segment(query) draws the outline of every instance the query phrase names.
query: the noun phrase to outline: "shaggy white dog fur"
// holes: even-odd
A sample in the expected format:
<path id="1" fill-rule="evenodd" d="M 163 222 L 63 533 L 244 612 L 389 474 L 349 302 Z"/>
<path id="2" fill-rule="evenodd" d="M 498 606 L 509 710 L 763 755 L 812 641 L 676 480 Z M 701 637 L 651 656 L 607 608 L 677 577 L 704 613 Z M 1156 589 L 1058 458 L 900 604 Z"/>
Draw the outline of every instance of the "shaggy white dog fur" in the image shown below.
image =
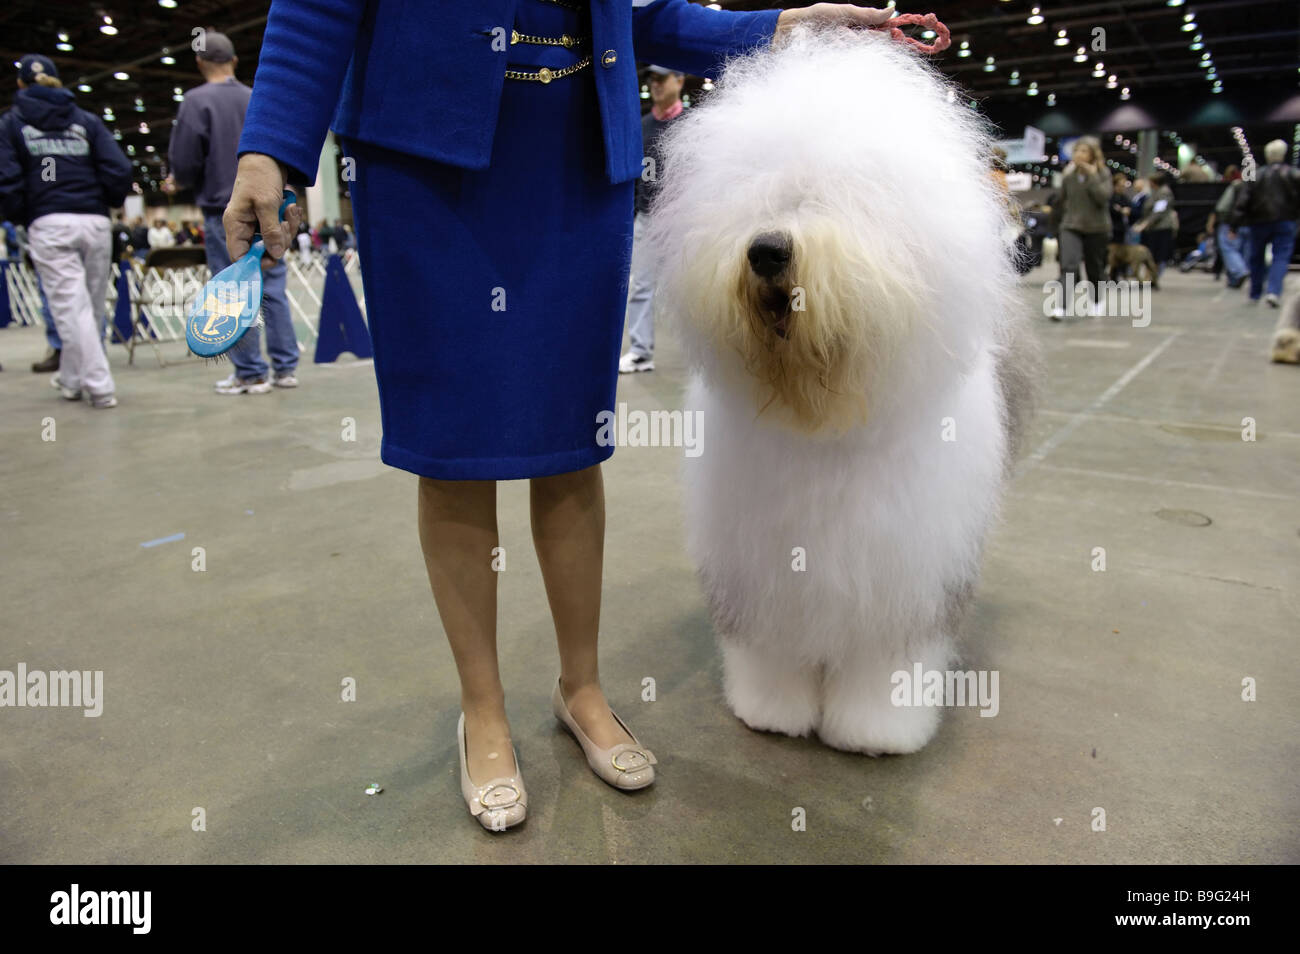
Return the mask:
<path id="1" fill-rule="evenodd" d="M 814 732 L 830 746 L 873 754 L 914 752 L 934 736 L 939 708 L 892 705 L 893 673 L 950 669 L 959 620 L 970 595 L 1031 390 L 1029 346 L 1011 300 L 1016 278 L 1004 233 L 1008 208 L 990 173 L 990 140 L 981 120 L 917 54 L 879 34 L 802 28 L 785 46 L 731 61 L 716 91 L 665 130 L 662 184 L 649 236 L 659 265 L 658 308 L 680 331 L 695 371 L 685 408 L 703 412 L 704 453 L 686 463 L 687 543 L 704 585 L 723 653 L 725 697 L 748 726 L 799 736 Z"/>

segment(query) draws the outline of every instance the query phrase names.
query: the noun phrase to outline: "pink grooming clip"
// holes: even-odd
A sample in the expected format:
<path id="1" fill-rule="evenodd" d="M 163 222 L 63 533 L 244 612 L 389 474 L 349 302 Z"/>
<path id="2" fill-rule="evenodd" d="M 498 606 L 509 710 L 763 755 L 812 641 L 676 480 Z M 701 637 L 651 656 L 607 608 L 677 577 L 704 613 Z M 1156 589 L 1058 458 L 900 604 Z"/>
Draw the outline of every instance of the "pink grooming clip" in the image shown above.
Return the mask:
<path id="1" fill-rule="evenodd" d="M 925 14 L 902 14 L 872 28 L 876 30 L 888 30 L 892 39 L 912 45 L 921 53 L 933 55 L 949 47 L 951 42 L 949 30 L 932 12 Z M 898 26 L 919 25 L 934 31 L 936 35 L 935 41 L 927 45 L 904 33 Z"/>

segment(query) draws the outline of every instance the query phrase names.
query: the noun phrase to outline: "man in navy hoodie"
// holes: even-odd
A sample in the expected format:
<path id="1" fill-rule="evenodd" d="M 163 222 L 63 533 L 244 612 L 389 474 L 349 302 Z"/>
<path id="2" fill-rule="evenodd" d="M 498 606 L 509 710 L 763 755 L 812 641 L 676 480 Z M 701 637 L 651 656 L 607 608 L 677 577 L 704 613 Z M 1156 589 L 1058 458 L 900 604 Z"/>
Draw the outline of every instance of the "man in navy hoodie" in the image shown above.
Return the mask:
<path id="1" fill-rule="evenodd" d="M 99 118 L 77 107 L 73 93 L 63 88 L 53 61 L 36 53 L 19 60 L 19 79 L 14 108 L 0 118 L 0 201 L 4 216 L 26 224 L 30 254 L 42 282 L 63 346 L 59 369 L 52 382 L 68 400 L 79 400 L 85 392 L 94 408 L 115 407 L 114 385 L 100 335 L 100 316 L 104 308 L 110 261 L 111 242 L 109 208 L 121 205 L 132 184 L 130 163 Z"/>

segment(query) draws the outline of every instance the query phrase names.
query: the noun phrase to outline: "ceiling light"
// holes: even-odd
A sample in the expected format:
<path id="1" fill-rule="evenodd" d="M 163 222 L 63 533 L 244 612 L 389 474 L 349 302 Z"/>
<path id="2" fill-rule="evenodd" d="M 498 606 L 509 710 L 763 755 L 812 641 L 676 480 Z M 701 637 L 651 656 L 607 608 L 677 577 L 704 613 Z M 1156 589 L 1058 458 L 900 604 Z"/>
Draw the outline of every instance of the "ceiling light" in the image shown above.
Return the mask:
<path id="1" fill-rule="evenodd" d="M 82 92 L 87 92 L 87 93 L 92 91 L 92 87 L 86 83 L 82 83 L 77 86 L 78 90 Z"/>
<path id="2" fill-rule="evenodd" d="M 1127 87 L 1123 87 L 1121 91 L 1120 98 L 1123 100 L 1130 100 L 1130 89 Z"/>
<path id="3" fill-rule="evenodd" d="M 69 52 L 73 50 L 73 46 L 69 43 L 65 42 L 61 42 L 56 44 L 56 49 L 65 52 Z"/>
<path id="4" fill-rule="evenodd" d="M 936 33 L 931 30 L 926 30 L 921 33 L 921 37 L 927 40 L 931 40 L 936 37 Z"/>
<path id="5" fill-rule="evenodd" d="M 1046 101 L 1046 105 L 1050 107 L 1056 105 L 1056 99 L 1054 91 L 1053 93 L 1049 93 Z"/>
<path id="6" fill-rule="evenodd" d="M 113 74 L 115 79 L 121 81 L 125 81 L 129 79 L 129 74 L 123 71 L 118 71 Z"/>
<path id="7" fill-rule="evenodd" d="M 158 0 L 158 6 L 169 9 L 173 9 L 177 7 L 177 0 Z"/>
<path id="8" fill-rule="evenodd" d="M 1167 6 L 1172 7 L 1176 7 L 1184 5 L 1185 0 L 1167 0 Z"/>
<path id="9" fill-rule="evenodd" d="M 173 56 L 167 55 L 161 56 L 160 62 L 165 65 L 174 65 L 176 61 Z"/>
<path id="10" fill-rule="evenodd" d="M 969 41 L 963 40 L 960 45 L 957 56 L 965 58 L 970 56 Z"/>
<path id="11" fill-rule="evenodd" d="M 1086 49 L 1082 46 L 1077 48 L 1075 56 L 1073 58 L 1074 62 L 1079 63 L 1084 63 L 1087 59 Z"/>
<path id="12" fill-rule="evenodd" d="M 58 40 L 64 42 L 68 42 L 70 36 L 65 32 L 59 32 L 57 35 Z"/>
<path id="13" fill-rule="evenodd" d="M 112 36 L 118 33 L 118 29 L 110 24 L 105 24 L 100 27 L 100 31 L 106 35 Z"/>
<path id="14" fill-rule="evenodd" d="M 1039 91 L 1036 82 L 1031 82 L 1030 86 L 1027 90 L 1027 95 L 1032 96 L 1037 96 Z"/>
<path id="15" fill-rule="evenodd" d="M 992 72 L 996 70 L 994 56 L 988 56 L 983 69 L 986 72 Z"/>
<path id="16" fill-rule="evenodd" d="M 1069 41 L 1065 30 L 1063 29 L 1058 31 L 1058 35 L 1054 41 L 1054 45 L 1059 46 L 1064 46 L 1068 45 Z"/>
<path id="17" fill-rule="evenodd" d="M 1041 13 L 1041 8 L 1035 5 L 1031 10 L 1031 14 L 1026 21 L 1031 25 L 1038 25 L 1044 23 L 1044 18 Z"/>
<path id="18" fill-rule="evenodd" d="M 1185 22 L 1182 26 L 1182 32 L 1190 32 L 1194 31 L 1198 29 L 1197 25 L 1194 21 L 1192 22 Z"/>
<path id="19" fill-rule="evenodd" d="M 1009 84 L 1013 86 L 1019 85 L 1020 81 L 1020 74 L 1018 70 L 1013 70 L 1009 79 Z"/>

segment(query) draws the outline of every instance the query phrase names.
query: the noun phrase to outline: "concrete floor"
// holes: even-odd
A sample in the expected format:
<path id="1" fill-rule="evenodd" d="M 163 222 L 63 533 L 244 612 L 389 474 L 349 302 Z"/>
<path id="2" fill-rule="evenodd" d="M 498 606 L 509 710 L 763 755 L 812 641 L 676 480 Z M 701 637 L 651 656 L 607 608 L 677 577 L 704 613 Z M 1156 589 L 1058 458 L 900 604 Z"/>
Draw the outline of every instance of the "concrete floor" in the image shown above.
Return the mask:
<path id="1" fill-rule="evenodd" d="M 991 720 L 957 709 L 922 754 L 873 760 L 748 730 L 725 710 L 709 623 L 682 541 L 677 449 L 621 449 L 607 466 L 608 526 L 602 666 L 611 702 L 661 758 L 659 784 L 631 797 L 599 783 L 548 712 L 556 665 L 548 612 L 528 532 L 525 484 L 500 489 L 501 531 L 509 562 L 500 590 L 500 637 L 510 713 L 531 800 L 528 824 L 504 836 L 489 836 L 467 817 L 457 786 L 455 675 L 427 587 L 414 526 L 415 477 L 379 465 L 377 394 L 369 365 L 303 366 L 301 390 L 254 397 L 214 397 L 210 382 L 226 372 L 191 362 L 161 369 L 147 352 L 129 368 L 120 347 L 111 352 L 122 405 L 107 413 L 65 403 L 26 365 L 43 351 L 35 329 L 0 330 L 0 669 L 103 669 L 106 703 L 97 720 L 70 708 L 0 710 L 0 861 L 15 863 L 474 862 L 1300 862 L 1300 674 L 1295 649 L 1300 602 L 1300 368 L 1270 365 L 1264 355 L 1276 311 L 1248 308 L 1205 275 L 1169 275 L 1150 328 L 1114 319 L 1036 325 L 1049 359 L 1048 389 L 1001 527 L 992 539 L 965 649 L 969 666 L 1001 671 L 1001 714 Z M 636 408 L 675 407 L 684 384 L 676 346 L 664 340 L 655 372 L 622 381 L 620 397 Z M 1025 307 L 1040 314 L 1042 270 L 1024 280 Z M 358 442 L 341 442 L 341 418 L 356 418 Z M 1258 702 L 1241 702 L 1241 680 L 1258 680 Z M 1244 416 L 1259 422 L 1256 443 L 1239 439 Z M 657 680 L 657 702 L 640 702 L 641 679 Z M 1089 569 L 1094 546 L 1107 548 L 1107 572 Z M 344 677 L 357 679 L 357 702 L 339 701 Z M 40 440 L 43 417 L 56 417 L 57 441 Z M 207 571 L 191 571 L 192 547 L 206 548 Z M 791 831 L 793 808 L 807 809 L 807 831 Z M 1094 806 L 1106 809 L 1106 832 L 1090 830 Z M 190 830 L 195 807 L 206 810 L 207 831 Z M 183 541 L 140 546 L 182 532 Z"/>

